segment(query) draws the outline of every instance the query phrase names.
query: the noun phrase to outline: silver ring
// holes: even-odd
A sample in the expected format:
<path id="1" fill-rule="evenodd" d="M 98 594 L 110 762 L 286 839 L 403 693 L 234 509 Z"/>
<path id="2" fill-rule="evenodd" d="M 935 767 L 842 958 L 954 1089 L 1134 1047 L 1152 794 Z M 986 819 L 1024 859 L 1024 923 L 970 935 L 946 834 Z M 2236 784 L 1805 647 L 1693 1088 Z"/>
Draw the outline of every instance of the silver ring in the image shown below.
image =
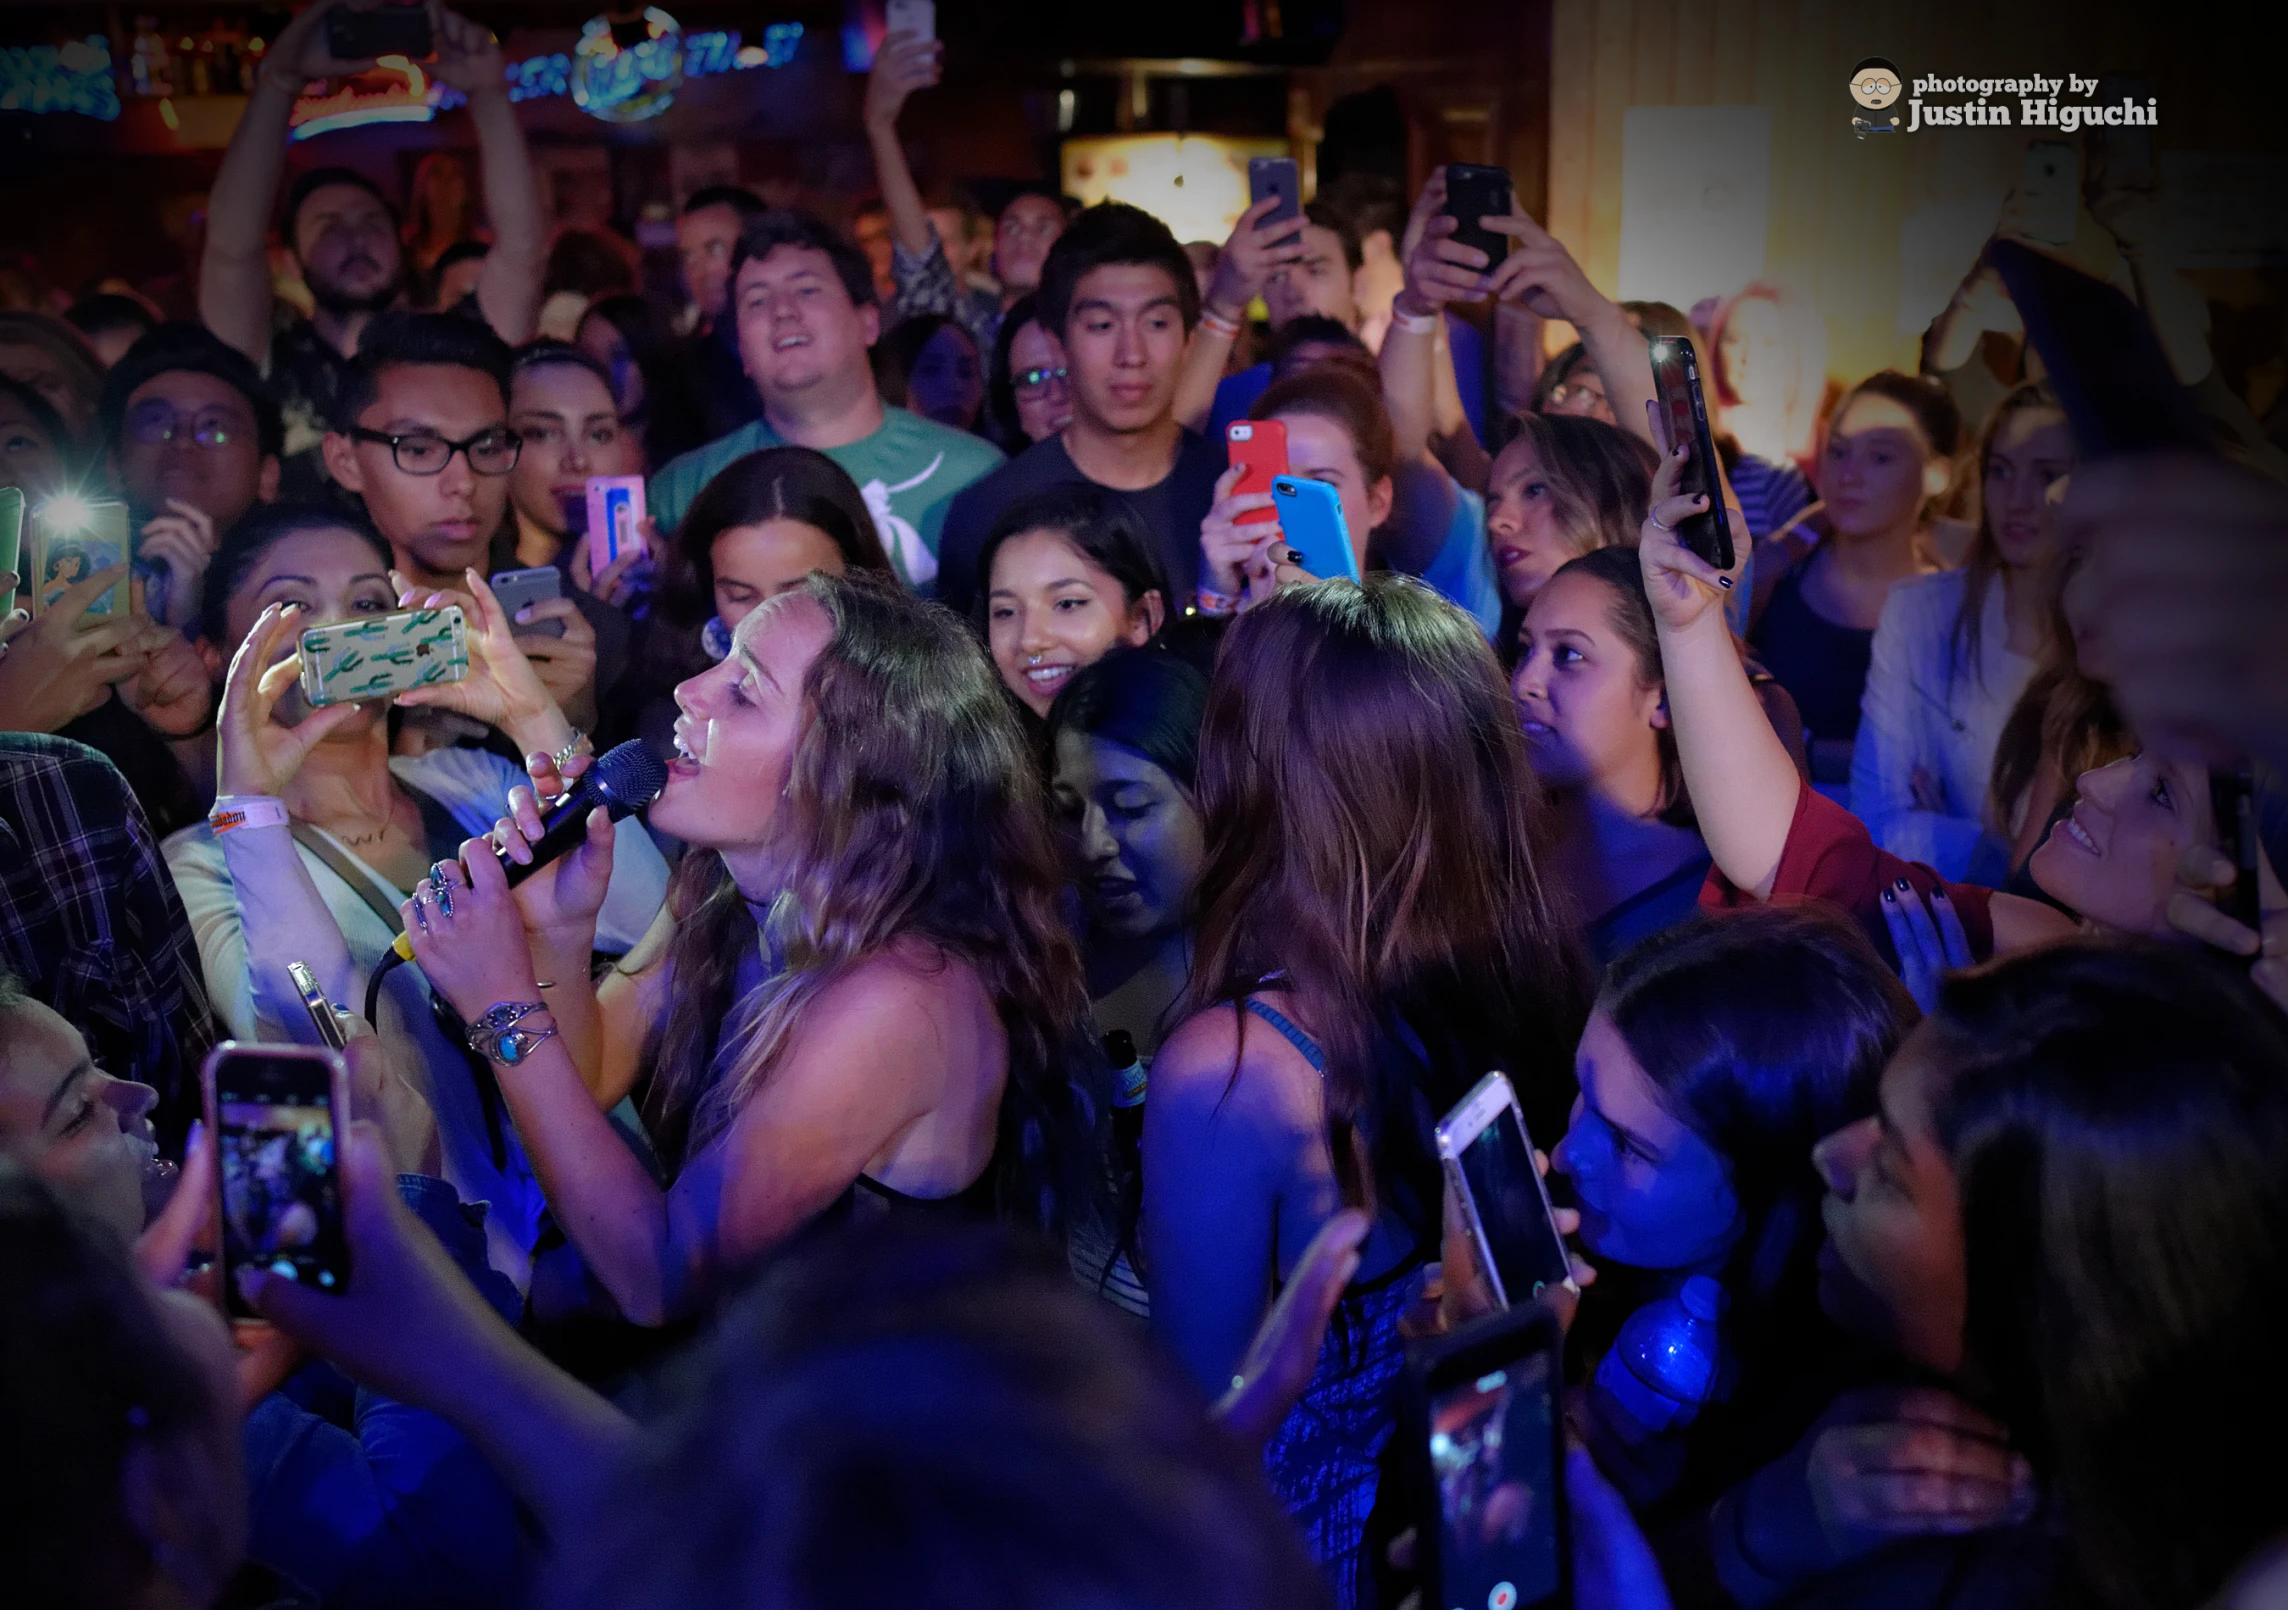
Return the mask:
<path id="1" fill-rule="evenodd" d="M 449 919 L 455 915 L 451 897 L 452 885 L 439 882 L 436 886 L 436 900 L 440 913 Z"/>
<path id="2" fill-rule="evenodd" d="M 457 865 L 455 861 L 442 859 L 433 862 L 429 871 L 429 879 L 441 888 L 450 886 L 449 869 Z"/>
<path id="3" fill-rule="evenodd" d="M 418 890 L 411 903 L 412 912 L 419 927 L 425 934 L 430 931 L 430 923 L 424 904 L 424 895 Z"/>
<path id="4" fill-rule="evenodd" d="M 1648 509 L 1647 519 L 1654 526 L 1665 533 L 1673 534 L 1675 528 L 1665 524 L 1658 519 L 1657 514 Z"/>

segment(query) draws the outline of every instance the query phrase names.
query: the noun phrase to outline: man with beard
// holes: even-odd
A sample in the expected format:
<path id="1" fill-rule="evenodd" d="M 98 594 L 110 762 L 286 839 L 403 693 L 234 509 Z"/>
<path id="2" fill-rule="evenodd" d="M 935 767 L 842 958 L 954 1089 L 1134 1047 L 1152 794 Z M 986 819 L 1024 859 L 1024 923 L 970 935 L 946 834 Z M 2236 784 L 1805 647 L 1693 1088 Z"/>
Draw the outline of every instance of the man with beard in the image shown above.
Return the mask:
<path id="1" fill-rule="evenodd" d="M 334 59 L 328 48 L 324 17 L 343 0 L 317 0 L 288 25 L 268 51 L 213 188 L 200 290 L 201 320 L 219 337 L 265 367 L 285 414 L 284 496 L 306 499 L 321 490 L 325 474 L 318 448 L 368 320 L 405 300 L 407 269 L 398 214 L 370 179 L 351 168 L 322 168 L 300 175 L 289 192 L 279 228 L 316 302 L 311 318 L 276 322 L 264 239 L 283 172 L 291 109 L 311 79 L 342 79 L 374 64 Z M 545 251 L 545 227 L 528 151 L 509 100 L 499 44 L 483 26 L 441 9 L 436 15 L 434 78 L 466 95 L 477 135 L 494 240 L 473 294 L 452 311 L 483 321 L 513 346 L 533 334 Z"/>

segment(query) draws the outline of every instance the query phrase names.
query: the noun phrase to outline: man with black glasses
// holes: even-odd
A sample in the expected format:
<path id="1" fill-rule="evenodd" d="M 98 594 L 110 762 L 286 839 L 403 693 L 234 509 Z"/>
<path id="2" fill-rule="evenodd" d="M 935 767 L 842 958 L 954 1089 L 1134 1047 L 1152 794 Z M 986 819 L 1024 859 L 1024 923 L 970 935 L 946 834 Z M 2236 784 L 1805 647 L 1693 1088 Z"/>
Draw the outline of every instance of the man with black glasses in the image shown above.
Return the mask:
<path id="1" fill-rule="evenodd" d="M 168 322 L 141 338 L 107 374 L 97 411 L 98 427 L 140 533 L 139 554 L 157 567 L 146 598 L 153 618 L 178 628 L 197 617 L 201 579 L 218 541 L 257 502 L 274 498 L 280 481 L 281 413 L 251 360 L 196 324 Z"/>
<path id="2" fill-rule="evenodd" d="M 397 569 L 415 589 L 466 593 L 466 570 L 484 571 L 513 556 L 513 533 L 504 530 L 512 472 L 520 456 L 522 441 L 508 423 L 507 395 L 512 353 L 498 337 L 475 321 L 440 314 L 389 314 L 376 318 L 367 328 L 341 391 L 333 427 L 322 441 L 326 467 L 334 482 L 362 499 L 369 518 L 390 544 Z M 596 638 L 585 618 L 567 610 L 564 637 L 525 636 L 518 639 L 543 683 L 576 726 L 592 724 Z"/>

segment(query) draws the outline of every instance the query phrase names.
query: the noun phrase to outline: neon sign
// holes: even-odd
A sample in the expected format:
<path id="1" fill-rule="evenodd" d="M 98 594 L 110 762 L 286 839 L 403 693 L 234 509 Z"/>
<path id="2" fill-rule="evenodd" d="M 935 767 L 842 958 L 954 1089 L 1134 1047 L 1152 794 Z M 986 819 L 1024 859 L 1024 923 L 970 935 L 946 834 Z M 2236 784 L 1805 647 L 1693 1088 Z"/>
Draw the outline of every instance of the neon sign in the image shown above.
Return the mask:
<path id="1" fill-rule="evenodd" d="M 289 114 L 290 140 L 299 141 L 321 134 L 380 123 L 426 123 L 435 116 L 436 94 L 422 69 L 401 55 L 378 58 L 374 69 L 343 81 L 333 94 L 303 97 L 295 102 Z"/>
<path id="2" fill-rule="evenodd" d="M 121 110 L 108 43 L 100 34 L 62 45 L 0 48 L 0 110 L 34 113 L 71 112 L 106 121 L 117 119 Z"/>
<path id="3" fill-rule="evenodd" d="M 768 25 L 762 45 L 746 44 L 738 31 L 713 31 L 682 36 L 682 75 L 685 80 L 768 67 L 783 67 L 793 60 L 805 30 L 800 22 Z M 529 57 L 507 65 L 505 75 L 512 103 L 573 94 L 574 58 L 568 52 Z M 443 110 L 463 103 L 456 90 L 441 89 L 439 105 Z"/>
<path id="4" fill-rule="evenodd" d="M 672 97 L 671 83 L 792 63 L 805 31 L 800 22 L 766 26 L 761 44 L 748 44 L 738 31 L 668 32 L 618 56 L 630 65 L 601 69 L 591 64 L 584 77 L 587 99 L 576 86 L 576 54 L 556 53 L 508 63 L 504 75 L 512 102 L 569 95 L 594 115 L 613 121 L 633 121 L 662 112 Z M 72 113 L 110 122 L 122 115 L 115 68 L 106 39 L 95 35 L 59 46 L 0 46 L 0 112 Z M 437 112 L 466 104 L 461 92 L 428 79 L 419 66 L 393 56 L 376 65 L 395 80 L 381 83 L 373 72 L 342 83 L 331 94 L 298 100 L 290 121 L 292 139 L 379 122 L 428 122 Z M 663 44 L 673 41 L 674 68 L 668 68 Z"/>

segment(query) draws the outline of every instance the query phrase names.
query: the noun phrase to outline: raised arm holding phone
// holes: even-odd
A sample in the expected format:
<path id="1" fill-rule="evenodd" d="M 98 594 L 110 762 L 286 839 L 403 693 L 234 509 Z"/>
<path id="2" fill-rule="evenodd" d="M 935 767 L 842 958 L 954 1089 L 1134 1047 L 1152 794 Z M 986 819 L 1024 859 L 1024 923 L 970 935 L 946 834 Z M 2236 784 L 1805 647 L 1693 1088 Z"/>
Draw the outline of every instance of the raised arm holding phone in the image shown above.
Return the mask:
<path id="1" fill-rule="evenodd" d="M 321 473 L 310 450 L 324 426 L 344 365 L 355 354 L 368 321 L 404 300 L 409 274 L 396 209 L 364 175 L 347 168 L 318 169 L 299 178 L 291 190 L 281 230 L 315 299 L 311 318 L 276 328 L 266 243 L 284 170 L 292 108 L 312 80 L 343 78 L 374 66 L 370 59 L 342 59 L 331 53 L 335 13 L 372 10 L 348 0 L 318 0 L 285 27 L 267 53 L 214 183 L 200 281 L 200 318 L 217 336 L 264 367 L 287 412 L 287 453 L 313 481 Z M 500 45 L 487 28 L 429 0 L 424 10 L 436 57 L 424 66 L 440 82 L 465 94 L 478 139 L 484 190 L 494 236 L 473 296 L 474 309 L 507 343 L 520 344 L 534 333 L 546 247 L 546 224 L 527 144 L 508 96 Z"/>

